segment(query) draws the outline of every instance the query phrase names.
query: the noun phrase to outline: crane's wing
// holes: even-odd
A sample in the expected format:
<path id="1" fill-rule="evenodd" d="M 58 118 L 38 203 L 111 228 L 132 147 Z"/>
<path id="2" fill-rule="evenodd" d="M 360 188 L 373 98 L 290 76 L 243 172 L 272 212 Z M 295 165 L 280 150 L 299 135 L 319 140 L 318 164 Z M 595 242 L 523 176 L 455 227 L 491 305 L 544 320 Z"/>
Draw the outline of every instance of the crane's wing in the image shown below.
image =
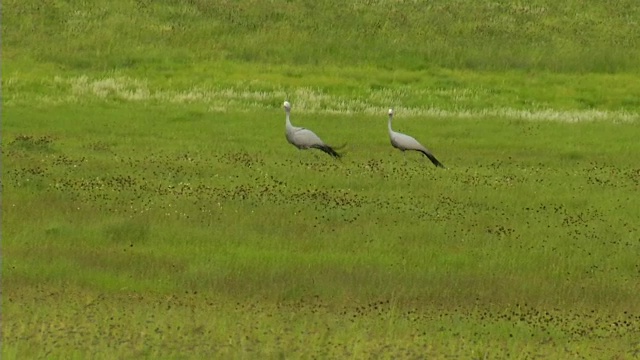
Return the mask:
<path id="1" fill-rule="evenodd" d="M 414 138 L 408 135 L 400 133 L 394 132 L 391 137 L 391 142 L 393 146 L 403 151 L 408 150 L 414 150 L 420 152 L 429 158 L 429 159 L 436 167 L 440 167 L 444 168 L 444 165 L 425 147 L 421 144 Z"/>
<path id="2" fill-rule="evenodd" d="M 416 139 L 408 135 L 401 133 L 393 132 L 390 137 L 392 145 L 397 148 L 403 151 L 408 150 L 426 150 Z"/>
<path id="3" fill-rule="evenodd" d="M 305 128 L 297 128 L 293 135 L 294 144 L 299 147 L 304 148 L 315 147 L 325 145 L 323 141 L 313 132 Z"/>
<path id="4" fill-rule="evenodd" d="M 330 146 L 326 144 L 314 133 L 312 131 L 305 128 L 301 128 L 293 133 L 293 139 L 294 145 L 301 149 L 312 148 L 318 149 L 326 153 L 335 158 L 339 158 L 342 156 L 337 152 Z"/>

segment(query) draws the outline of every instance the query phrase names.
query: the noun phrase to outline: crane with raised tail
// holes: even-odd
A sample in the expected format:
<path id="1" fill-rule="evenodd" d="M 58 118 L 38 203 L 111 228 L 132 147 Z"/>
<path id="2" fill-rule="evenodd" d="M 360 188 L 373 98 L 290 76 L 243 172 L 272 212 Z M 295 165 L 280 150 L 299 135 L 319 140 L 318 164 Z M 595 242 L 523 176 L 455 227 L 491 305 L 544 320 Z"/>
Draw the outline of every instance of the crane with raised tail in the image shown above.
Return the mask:
<path id="1" fill-rule="evenodd" d="M 340 158 L 341 154 L 339 153 L 332 147 L 323 142 L 314 132 L 305 128 L 293 126 L 290 121 L 290 116 L 291 104 L 286 100 L 283 105 L 286 115 L 286 137 L 287 141 L 299 149 L 306 149 L 313 148 L 318 149 L 326 153 L 335 158 Z"/>
<path id="2" fill-rule="evenodd" d="M 444 165 L 439 161 L 436 158 L 428 149 L 421 144 L 414 138 L 408 135 L 402 133 L 396 132 L 392 130 L 392 120 L 394 113 L 393 109 L 389 109 L 388 130 L 390 139 L 392 146 L 402 151 L 410 150 L 417 151 L 425 155 L 436 167 L 440 167 L 444 168 Z"/>

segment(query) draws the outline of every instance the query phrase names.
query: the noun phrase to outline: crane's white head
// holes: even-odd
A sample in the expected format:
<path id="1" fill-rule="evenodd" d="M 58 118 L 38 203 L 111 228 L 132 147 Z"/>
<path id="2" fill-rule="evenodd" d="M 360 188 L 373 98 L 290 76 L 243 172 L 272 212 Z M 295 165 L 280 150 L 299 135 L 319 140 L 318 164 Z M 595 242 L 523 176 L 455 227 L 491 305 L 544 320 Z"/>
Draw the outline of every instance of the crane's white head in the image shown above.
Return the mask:
<path id="1" fill-rule="evenodd" d="M 392 116 L 394 113 L 393 109 L 389 109 L 388 114 L 390 116 Z"/>
<path id="2" fill-rule="evenodd" d="M 289 111 L 291 108 L 291 104 L 287 101 L 285 101 L 283 105 L 284 109 L 287 111 Z"/>

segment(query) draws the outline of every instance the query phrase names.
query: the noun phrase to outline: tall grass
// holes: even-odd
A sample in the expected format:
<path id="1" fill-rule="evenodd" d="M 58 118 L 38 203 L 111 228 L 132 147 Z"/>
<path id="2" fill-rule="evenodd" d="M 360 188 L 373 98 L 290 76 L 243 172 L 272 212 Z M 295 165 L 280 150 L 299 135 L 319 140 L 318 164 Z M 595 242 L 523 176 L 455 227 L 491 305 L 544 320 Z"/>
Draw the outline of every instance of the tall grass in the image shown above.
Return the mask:
<path id="1" fill-rule="evenodd" d="M 559 72 L 638 72 L 640 34 L 636 22 L 640 15 L 638 8 L 633 0 L 609 2 L 552 1 L 542 0 L 524 4 L 508 1 L 399 1 L 356 1 L 345 4 L 332 1 L 251 1 L 229 2 L 195 1 L 186 2 L 126 1 L 81 2 L 56 0 L 45 2 L 6 1 L 3 8 L 3 24 L 4 56 L 9 59 L 24 53 L 35 61 L 53 64 L 71 70 L 108 70 L 116 68 L 134 68 L 155 71 L 223 60 L 256 63 L 326 66 L 370 66 L 391 69 L 399 68 L 417 70 L 437 67 L 480 70 L 531 69 Z"/>

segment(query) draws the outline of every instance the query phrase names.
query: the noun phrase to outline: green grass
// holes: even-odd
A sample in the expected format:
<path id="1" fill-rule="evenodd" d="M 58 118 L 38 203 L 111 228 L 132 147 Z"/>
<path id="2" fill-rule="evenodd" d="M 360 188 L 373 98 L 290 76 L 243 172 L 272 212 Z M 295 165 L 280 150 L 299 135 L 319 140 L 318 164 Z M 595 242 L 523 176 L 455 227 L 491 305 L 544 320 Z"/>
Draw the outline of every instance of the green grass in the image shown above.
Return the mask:
<path id="1" fill-rule="evenodd" d="M 637 198 L 640 175 L 638 42 L 633 3 L 536 2 L 525 6 L 510 2 L 376 2 L 369 7 L 357 2 L 143 2 L 3 2 L 2 213 L 2 358 L 447 358 L 635 358 L 640 352 L 640 304 L 637 300 L 640 246 Z M 293 102 L 292 123 L 312 129 L 330 144 L 347 144 L 343 160 L 335 161 L 320 152 L 295 150 L 284 138 L 284 98 Z M 402 154 L 390 146 L 386 130 L 387 108 L 395 108 L 394 128 L 419 138 L 448 168 L 439 170 L 419 154 Z"/>
<path id="2" fill-rule="evenodd" d="M 69 331 L 79 331 L 78 340 L 106 334 L 91 322 L 81 331 L 70 325 L 87 320 L 76 312 L 86 297 L 105 298 L 96 315 L 107 319 L 116 311 L 113 326 L 120 329 L 94 345 L 103 353 L 154 357 L 155 351 L 182 353 L 191 342 L 177 340 L 192 329 L 193 356 L 243 354 L 247 345 L 259 357 L 277 349 L 286 355 L 319 354 L 365 356 L 384 350 L 397 355 L 403 351 L 463 354 L 497 351 L 505 357 L 509 351 L 569 354 L 558 343 L 567 343 L 570 350 L 586 356 L 598 355 L 605 341 L 610 354 L 629 353 L 638 330 L 636 286 L 638 244 L 634 196 L 638 183 L 636 124 L 601 121 L 577 123 L 494 120 L 428 120 L 431 147 L 449 168 L 442 172 L 412 153 L 404 157 L 388 145 L 383 123 L 372 127 L 370 116 L 350 115 L 344 129 L 345 115 L 296 115 L 296 122 L 322 127 L 326 138 L 338 140 L 361 134 L 343 161 L 336 162 L 315 153 L 297 151 L 283 140 L 282 112 L 226 113 L 227 122 L 203 119 L 191 109 L 134 104 L 92 109 L 92 123 L 62 132 L 65 118 L 83 119 L 85 114 L 71 106 L 53 107 L 51 112 L 23 114 L 40 127 L 30 136 L 5 134 L 4 259 L 4 334 L 8 344 L 40 344 L 63 356 L 72 344 L 66 338 Z M 199 321 L 179 320 L 161 312 L 156 314 L 151 305 L 168 297 L 178 312 L 191 311 Z M 44 331 L 51 336 L 22 338 L 32 331 L 31 321 L 45 321 L 50 316 L 63 323 L 62 327 Z M 132 337 L 134 331 L 150 333 L 145 314 L 155 314 L 170 343 L 155 333 L 149 341 Z M 398 118 L 396 126 L 420 132 L 422 120 Z M 207 345 L 211 331 L 225 338 L 225 350 Z M 225 332 L 215 324 L 229 322 L 234 315 L 246 319 Z M 16 307 L 48 299 L 29 316 Z M 359 313 L 381 301 L 386 304 L 380 311 Z M 213 142 L 211 134 L 225 133 L 236 135 Z M 283 328 L 278 346 L 271 328 Z M 211 311 L 205 304 L 209 299 L 223 308 Z M 510 341 L 493 351 L 494 344 L 511 335 Z M 60 335 L 62 346 L 58 351 L 51 343 Z M 8 346 L 9 351 L 28 355 L 20 347 Z M 93 131 L 112 125 L 115 133 Z M 127 304 L 113 311 L 110 302 Z M 356 338 L 361 348 L 348 349 Z M 458 334 L 470 343 L 463 348 Z M 620 330 L 611 323 L 624 320 Z M 172 119 L 191 118 L 187 124 Z M 463 129 L 479 139 L 468 139 Z M 134 319 L 121 319 L 130 311 Z"/>
<path id="3" fill-rule="evenodd" d="M 5 2 L 3 6 L 5 57 L 27 48 L 31 58 L 68 69 L 91 70 L 110 70 L 116 68 L 134 68 L 157 72 L 203 62 L 228 61 L 296 65 L 380 66 L 388 69 L 405 68 L 415 70 L 442 67 L 501 70 L 508 69 L 535 69 L 576 72 L 602 72 L 637 71 L 640 54 L 640 33 L 637 24 L 640 13 L 634 0 L 608 2 L 554 1 L 540 0 L 522 4 L 513 1 L 481 2 L 453 1 L 406 2 L 384 1 L 338 3 L 331 1 L 261 1 L 215 2 L 200 0 L 186 2 L 174 1 L 56 1 L 25 3 L 16 0 Z"/>

